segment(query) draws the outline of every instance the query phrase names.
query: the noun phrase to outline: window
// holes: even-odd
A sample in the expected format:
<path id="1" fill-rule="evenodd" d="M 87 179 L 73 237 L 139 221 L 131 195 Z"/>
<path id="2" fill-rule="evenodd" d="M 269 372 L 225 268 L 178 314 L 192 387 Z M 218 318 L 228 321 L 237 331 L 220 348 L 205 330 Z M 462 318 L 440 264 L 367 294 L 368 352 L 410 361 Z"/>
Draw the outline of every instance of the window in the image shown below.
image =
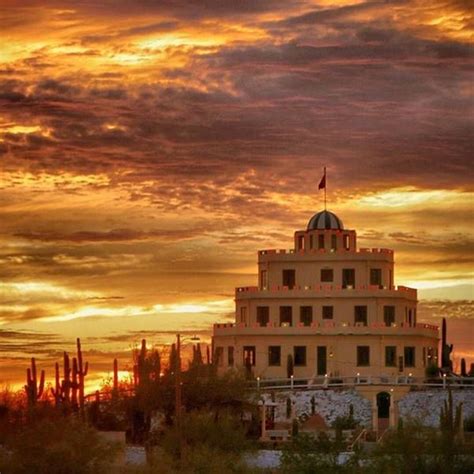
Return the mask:
<path id="1" fill-rule="evenodd" d="M 370 364 L 370 347 L 368 346 L 357 346 L 357 366 L 369 366 Z"/>
<path id="2" fill-rule="evenodd" d="M 384 306 L 384 322 L 386 326 L 391 326 L 393 322 L 394 324 L 395 322 L 395 306 Z"/>
<path id="3" fill-rule="evenodd" d="M 312 306 L 301 306 L 300 309 L 300 322 L 305 326 L 310 326 L 312 322 L 313 317 L 312 310 Z"/>
<path id="4" fill-rule="evenodd" d="M 232 346 L 228 346 L 228 366 L 232 367 L 234 364 L 234 347 Z"/>
<path id="5" fill-rule="evenodd" d="M 267 278 L 267 270 L 261 270 L 260 273 L 260 289 L 266 289 L 268 285 Z"/>
<path id="6" fill-rule="evenodd" d="M 266 327 L 269 322 L 269 307 L 267 306 L 257 306 L 257 322 L 260 326 L 265 327 Z"/>
<path id="7" fill-rule="evenodd" d="M 244 346 L 243 349 L 243 358 L 244 366 L 247 367 L 255 366 L 256 362 L 256 351 L 255 346 Z"/>
<path id="8" fill-rule="evenodd" d="M 386 346 L 385 349 L 385 366 L 388 367 L 396 367 L 396 346 Z"/>
<path id="9" fill-rule="evenodd" d="M 337 237 L 336 235 L 332 235 L 331 238 L 331 249 L 333 250 L 337 250 Z"/>
<path id="10" fill-rule="evenodd" d="M 367 306 L 355 306 L 354 309 L 354 323 L 361 323 L 365 326 L 367 326 Z"/>
<path id="11" fill-rule="evenodd" d="M 287 287 L 292 290 L 295 285 L 295 270 L 285 269 L 282 273 L 282 285 Z"/>
<path id="12" fill-rule="evenodd" d="M 215 359 L 216 363 L 218 366 L 222 366 L 223 364 L 223 347 L 216 347 L 215 352 Z"/>
<path id="13" fill-rule="evenodd" d="M 281 306 L 280 309 L 280 326 L 292 326 L 292 307 L 290 306 Z"/>
<path id="14" fill-rule="evenodd" d="M 320 277 L 321 282 L 333 282 L 333 269 L 321 269 L 321 279 Z"/>
<path id="15" fill-rule="evenodd" d="M 342 272 L 342 287 L 345 288 L 351 287 L 354 288 L 355 284 L 355 269 L 343 269 Z"/>
<path id="16" fill-rule="evenodd" d="M 280 366 L 281 364 L 281 347 L 279 346 L 269 346 L 268 351 L 268 365 L 271 366 Z"/>
<path id="17" fill-rule="evenodd" d="M 373 268 L 371 269 L 370 270 L 370 285 L 373 285 L 382 286 L 382 270 L 377 268 Z"/>
<path id="18" fill-rule="evenodd" d="M 405 367 L 415 367 L 415 347 L 411 346 L 407 346 L 404 350 Z"/>
<path id="19" fill-rule="evenodd" d="M 244 306 L 240 308 L 240 313 L 241 321 L 242 323 L 246 324 L 247 314 L 247 307 Z"/>
<path id="20" fill-rule="evenodd" d="M 350 246 L 349 234 L 344 234 L 343 237 L 343 246 L 345 250 L 349 250 Z"/>
<path id="21" fill-rule="evenodd" d="M 322 309 L 322 319 L 331 320 L 333 319 L 333 306 L 323 306 Z"/>
<path id="22" fill-rule="evenodd" d="M 323 234 L 319 234 L 318 237 L 318 249 L 324 249 L 325 247 L 325 238 Z"/>
<path id="23" fill-rule="evenodd" d="M 314 236 L 312 235 L 310 235 L 310 249 L 313 249 L 314 247 Z"/>
<path id="24" fill-rule="evenodd" d="M 294 365 L 297 366 L 305 366 L 306 364 L 306 346 L 294 346 Z"/>

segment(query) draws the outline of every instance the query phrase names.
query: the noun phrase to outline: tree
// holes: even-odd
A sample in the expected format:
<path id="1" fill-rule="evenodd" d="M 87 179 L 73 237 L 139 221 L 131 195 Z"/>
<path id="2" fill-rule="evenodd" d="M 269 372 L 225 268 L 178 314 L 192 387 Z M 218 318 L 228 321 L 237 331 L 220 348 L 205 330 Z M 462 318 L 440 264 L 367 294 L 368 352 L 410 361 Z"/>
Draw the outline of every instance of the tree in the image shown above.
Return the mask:
<path id="1" fill-rule="evenodd" d="M 27 473 L 44 474 L 94 474 L 98 472 L 104 473 L 108 472 L 117 453 L 117 447 L 103 441 L 95 430 L 89 427 L 74 416 L 64 417 L 60 415 L 53 415 L 37 409 L 34 417 L 30 422 L 16 427 L 7 438 L 5 446 L 9 455 L 0 456 L 0 471 L 11 474 L 23 474 Z"/>

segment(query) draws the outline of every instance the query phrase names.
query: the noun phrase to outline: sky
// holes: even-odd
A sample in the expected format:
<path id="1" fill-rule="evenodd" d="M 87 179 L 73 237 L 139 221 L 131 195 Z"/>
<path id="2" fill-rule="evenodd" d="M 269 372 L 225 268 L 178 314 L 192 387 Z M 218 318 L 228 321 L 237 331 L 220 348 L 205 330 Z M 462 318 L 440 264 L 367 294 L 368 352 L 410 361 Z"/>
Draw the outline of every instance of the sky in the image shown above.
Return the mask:
<path id="1" fill-rule="evenodd" d="M 438 324 L 442 316 L 448 317 L 448 337 L 454 344 L 455 364 L 461 356 L 474 363 L 473 262 L 473 16 L 467 0 L 340 1 L 210 0 L 0 1 L 0 386 L 20 384 L 30 357 L 35 355 L 50 380 L 54 362 L 80 338 L 91 367 L 90 387 L 109 375 L 115 356 L 124 372 L 131 366 L 131 349 L 145 336 L 150 346 L 171 343 L 177 331 L 209 341 L 212 322 L 232 319 L 234 287 L 256 283 L 256 250 L 291 247 L 293 231 L 305 228 L 308 219 L 324 205 L 317 187 L 323 167 L 327 166 L 328 206 L 349 228 L 358 230 L 359 247 L 392 247 L 396 253 L 396 282 L 419 289 L 421 320 Z"/>

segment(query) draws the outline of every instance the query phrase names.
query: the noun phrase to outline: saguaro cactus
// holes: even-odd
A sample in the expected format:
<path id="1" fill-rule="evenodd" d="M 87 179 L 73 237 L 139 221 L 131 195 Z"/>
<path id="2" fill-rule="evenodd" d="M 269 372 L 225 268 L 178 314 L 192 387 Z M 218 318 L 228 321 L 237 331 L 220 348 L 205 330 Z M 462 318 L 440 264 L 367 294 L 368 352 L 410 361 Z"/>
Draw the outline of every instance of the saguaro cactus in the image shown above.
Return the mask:
<path id="1" fill-rule="evenodd" d="M 78 405 L 78 399 L 77 395 L 78 387 L 78 368 L 77 359 L 75 356 L 72 360 L 72 370 L 71 391 L 71 400 L 72 406 L 76 409 Z"/>
<path id="2" fill-rule="evenodd" d="M 77 338 L 76 342 L 77 346 L 77 370 L 78 382 L 79 402 L 79 406 L 82 412 L 84 409 L 84 404 L 85 400 L 84 395 L 85 394 L 84 387 L 85 378 L 88 372 L 88 362 L 83 363 L 83 359 L 80 338 Z"/>
<path id="3" fill-rule="evenodd" d="M 114 398 L 118 396 L 119 383 L 118 376 L 118 360 L 115 358 L 113 362 L 113 386 L 112 395 Z"/>
<path id="4" fill-rule="evenodd" d="M 458 435 L 462 435 L 463 426 L 462 407 L 462 402 L 458 403 L 455 407 L 453 402 L 451 389 L 448 392 L 448 399 L 444 401 L 444 405 L 441 410 L 440 415 L 440 427 L 442 432 L 449 436 L 453 438 Z"/>
<path id="5" fill-rule="evenodd" d="M 39 384 L 37 378 L 37 374 L 36 363 L 35 358 L 31 358 L 31 368 L 27 368 L 27 382 L 25 388 L 28 404 L 31 407 L 35 405 L 38 399 L 40 399 L 43 393 L 44 388 L 45 376 L 45 371 L 41 369 Z"/>
<path id="6" fill-rule="evenodd" d="M 446 320 L 447 319 L 443 318 L 442 323 L 442 343 L 441 348 L 442 352 L 441 357 L 442 355 L 442 368 L 446 371 L 452 371 L 452 362 L 450 358 L 453 348 L 453 344 L 447 345 L 447 325 Z"/>

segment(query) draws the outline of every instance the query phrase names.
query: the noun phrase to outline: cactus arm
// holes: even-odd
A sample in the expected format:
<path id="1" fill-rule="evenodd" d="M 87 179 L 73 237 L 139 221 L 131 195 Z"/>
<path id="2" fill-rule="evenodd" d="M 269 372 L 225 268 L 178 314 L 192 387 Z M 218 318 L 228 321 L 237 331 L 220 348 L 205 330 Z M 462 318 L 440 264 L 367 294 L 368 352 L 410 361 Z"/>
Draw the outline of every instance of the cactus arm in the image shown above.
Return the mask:
<path id="1" fill-rule="evenodd" d="M 40 376 L 40 381 L 37 393 L 37 398 L 39 399 L 42 395 L 44 390 L 45 380 L 45 372 L 46 371 L 42 370 Z"/>

